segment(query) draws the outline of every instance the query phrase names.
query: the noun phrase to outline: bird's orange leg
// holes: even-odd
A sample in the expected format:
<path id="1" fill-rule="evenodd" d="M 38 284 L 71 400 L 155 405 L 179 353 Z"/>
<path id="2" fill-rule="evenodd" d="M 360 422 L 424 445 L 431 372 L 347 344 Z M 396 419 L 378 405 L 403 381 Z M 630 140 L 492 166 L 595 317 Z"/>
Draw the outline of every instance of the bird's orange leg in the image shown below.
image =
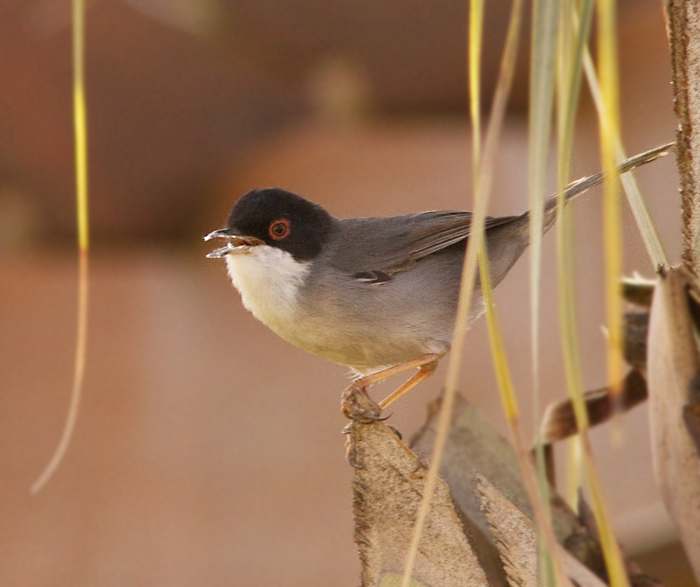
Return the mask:
<path id="1" fill-rule="evenodd" d="M 438 354 L 427 354 L 413 360 L 358 378 L 345 390 L 341 402 L 342 410 L 348 418 L 361 422 L 371 422 L 381 419 L 381 410 L 391 404 L 433 373 L 437 366 L 439 358 Z M 414 368 L 418 368 L 418 372 L 381 402 L 377 404 L 367 395 L 367 388 L 387 378 Z"/>
<path id="2" fill-rule="evenodd" d="M 438 364 L 438 358 L 433 358 L 428 362 L 418 366 L 418 371 L 408 380 L 378 404 L 381 409 L 384 409 L 397 400 L 435 372 Z"/>

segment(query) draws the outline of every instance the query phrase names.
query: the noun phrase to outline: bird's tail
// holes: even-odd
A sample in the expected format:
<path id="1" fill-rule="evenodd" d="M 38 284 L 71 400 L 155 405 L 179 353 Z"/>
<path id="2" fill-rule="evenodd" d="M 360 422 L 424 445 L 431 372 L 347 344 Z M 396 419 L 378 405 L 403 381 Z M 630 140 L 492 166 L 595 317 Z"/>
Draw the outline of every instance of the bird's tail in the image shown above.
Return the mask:
<path id="1" fill-rule="evenodd" d="M 579 179 L 573 182 L 560 193 L 556 194 L 545 201 L 544 212 L 544 229 L 545 231 L 552 226 L 556 219 L 556 209 L 560 196 L 563 196 L 564 202 L 566 203 L 585 192 L 591 188 L 602 183 L 607 174 L 604 170 L 593 175 Z M 617 173 L 621 175 L 666 155 L 673 149 L 676 143 L 672 142 L 638 154 L 625 160 L 617 165 Z"/>

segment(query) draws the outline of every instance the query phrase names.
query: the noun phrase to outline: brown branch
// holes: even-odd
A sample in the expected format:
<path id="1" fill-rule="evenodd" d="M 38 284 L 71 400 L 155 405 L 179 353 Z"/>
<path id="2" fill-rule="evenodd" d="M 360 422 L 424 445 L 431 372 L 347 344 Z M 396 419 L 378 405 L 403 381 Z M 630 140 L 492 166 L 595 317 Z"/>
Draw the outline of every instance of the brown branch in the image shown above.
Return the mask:
<path id="1" fill-rule="evenodd" d="M 700 7 L 697 2 L 684 0 L 669 0 L 667 6 L 668 29 L 673 75 L 674 109 L 678 120 L 676 157 L 680 176 L 680 187 L 683 223 L 683 242 L 682 259 L 687 270 L 694 275 L 700 275 L 700 202 L 696 187 L 700 173 L 700 136 L 693 132 L 694 128 L 700 128 Z"/>

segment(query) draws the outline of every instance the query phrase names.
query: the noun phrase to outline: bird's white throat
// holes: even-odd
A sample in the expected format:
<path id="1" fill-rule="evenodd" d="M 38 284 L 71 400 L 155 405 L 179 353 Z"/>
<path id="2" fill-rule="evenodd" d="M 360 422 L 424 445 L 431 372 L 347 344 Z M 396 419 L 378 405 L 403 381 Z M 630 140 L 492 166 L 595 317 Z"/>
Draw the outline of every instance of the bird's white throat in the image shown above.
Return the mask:
<path id="1" fill-rule="evenodd" d="M 310 269 L 308 262 L 298 262 L 286 251 L 266 245 L 251 246 L 247 253 L 226 255 L 227 269 L 233 284 L 240 293 L 243 305 L 259 320 L 277 332 L 290 327 L 297 309 L 297 294 Z"/>

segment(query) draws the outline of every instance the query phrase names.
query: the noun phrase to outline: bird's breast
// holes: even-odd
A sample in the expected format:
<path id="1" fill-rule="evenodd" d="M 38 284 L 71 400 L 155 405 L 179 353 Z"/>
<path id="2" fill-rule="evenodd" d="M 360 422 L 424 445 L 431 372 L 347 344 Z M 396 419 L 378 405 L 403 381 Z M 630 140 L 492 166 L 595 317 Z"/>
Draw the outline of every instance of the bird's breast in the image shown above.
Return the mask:
<path id="1" fill-rule="evenodd" d="M 289 331 L 294 330 L 296 315 L 299 307 L 298 294 L 309 271 L 308 263 L 296 261 L 288 252 L 265 245 L 260 245 L 251 248 L 247 253 L 237 254 L 229 254 L 226 258 L 228 272 L 233 284 L 240 293 L 243 305 L 259 320 L 284 338 L 289 338 Z"/>

